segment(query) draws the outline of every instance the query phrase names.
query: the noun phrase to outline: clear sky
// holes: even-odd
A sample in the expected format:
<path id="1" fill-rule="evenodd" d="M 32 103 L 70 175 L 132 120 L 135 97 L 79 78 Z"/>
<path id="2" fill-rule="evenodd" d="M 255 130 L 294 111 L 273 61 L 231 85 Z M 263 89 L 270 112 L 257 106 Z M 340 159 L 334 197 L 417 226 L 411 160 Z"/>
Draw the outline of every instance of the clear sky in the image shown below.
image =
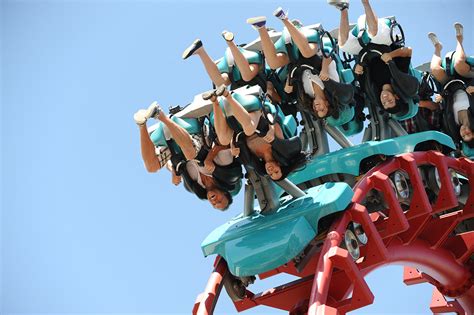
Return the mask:
<path id="1" fill-rule="evenodd" d="M 214 258 L 203 258 L 199 244 L 211 230 L 239 213 L 242 208 L 242 197 L 237 198 L 230 210 L 221 214 L 179 187 L 171 185 L 169 173 L 147 174 L 140 156 L 138 130 L 133 121 L 133 113 L 156 100 L 166 109 L 169 105 L 187 104 L 194 95 L 210 88 L 210 83 L 198 59 L 181 60 L 181 53 L 196 37 L 200 37 L 211 55 L 217 59 L 222 55 L 226 46 L 220 34 L 223 29 L 233 30 L 237 42 L 250 42 L 258 33 L 245 23 L 246 18 L 257 15 L 268 15 L 268 25 L 279 30 L 283 25 L 270 14 L 279 5 L 290 9 L 290 17 L 300 19 L 305 25 L 320 22 L 328 29 L 336 28 L 339 20 L 338 12 L 323 0 L 305 1 L 60 1 L 5 1 L 1 2 L 1 179 L 1 235 L 2 259 L 0 314 L 67 313 L 120 313 L 189 314 L 197 295 L 204 289 Z M 432 47 L 426 35 L 430 31 L 437 32 L 446 52 L 455 48 L 453 22 L 460 21 L 465 25 L 465 49 L 474 54 L 473 33 L 473 0 L 371 1 L 379 16 L 396 15 L 404 28 L 408 44 L 414 48 L 414 65 L 431 59 Z M 432 292 L 429 286 L 404 287 L 401 267 L 390 267 L 368 275 L 369 283 L 376 296 L 374 305 L 356 313 L 361 314 L 411 313 L 431 314 L 428 307 Z M 227 296 L 223 294 L 217 309 L 218 314 L 236 313 Z M 354 20 L 363 12 L 359 1 L 351 1 L 350 17 Z M 279 314 L 277 310 L 256 308 L 251 314 Z M 281 278 L 269 285 L 281 284 Z M 251 290 L 267 287 L 256 285 Z"/>

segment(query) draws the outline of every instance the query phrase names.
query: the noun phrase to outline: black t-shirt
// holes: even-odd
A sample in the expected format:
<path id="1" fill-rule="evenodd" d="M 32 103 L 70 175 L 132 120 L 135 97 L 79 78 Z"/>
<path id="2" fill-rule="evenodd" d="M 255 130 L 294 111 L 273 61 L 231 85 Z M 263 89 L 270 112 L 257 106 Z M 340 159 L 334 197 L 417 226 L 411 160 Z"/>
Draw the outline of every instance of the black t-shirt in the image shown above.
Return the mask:
<path id="1" fill-rule="evenodd" d="M 391 83 L 391 74 L 388 65 L 380 58 L 373 58 L 368 65 L 371 80 L 379 94 L 382 89 L 383 85 Z M 396 63 L 397 68 L 403 72 L 408 73 L 411 60 L 411 57 L 397 57 L 392 60 Z"/>

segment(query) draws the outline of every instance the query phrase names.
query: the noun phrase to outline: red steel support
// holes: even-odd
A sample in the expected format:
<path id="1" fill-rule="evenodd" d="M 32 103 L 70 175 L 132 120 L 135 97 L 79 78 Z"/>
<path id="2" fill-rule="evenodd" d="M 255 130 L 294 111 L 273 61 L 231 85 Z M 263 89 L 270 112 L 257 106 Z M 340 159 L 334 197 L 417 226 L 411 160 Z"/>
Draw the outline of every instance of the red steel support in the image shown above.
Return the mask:
<path id="1" fill-rule="evenodd" d="M 427 281 L 423 276 L 423 275 L 420 271 L 415 268 L 405 266 L 404 268 L 403 281 L 406 285 L 413 285 L 422 283 L 426 283 Z"/>
<path id="2" fill-rule="evenodd" d="M 213 314 L 214 309 L 220 293 L 223 283 L 222 281 L 228 272 L 228 268 L 225 260 L 220 257 L 217 257 L 214 270 L 211 275 L 209 279 L 206 287 L 204 292 L 199 295 L 196 300 L 192 313 L 195 315 L 206 315 Z"/>
<path id="3" fill-rule="evenodd" d="M 435 288 L 434 287 L 433 292 L 432 299 L 430 307 L 431 311 L 435 314 L 450 313 L 455 313 L 458 315 L 467 315 L 467 314 L 461 306 L 458 301 L 450 301 L 448 302 L 442 294 Z"/>

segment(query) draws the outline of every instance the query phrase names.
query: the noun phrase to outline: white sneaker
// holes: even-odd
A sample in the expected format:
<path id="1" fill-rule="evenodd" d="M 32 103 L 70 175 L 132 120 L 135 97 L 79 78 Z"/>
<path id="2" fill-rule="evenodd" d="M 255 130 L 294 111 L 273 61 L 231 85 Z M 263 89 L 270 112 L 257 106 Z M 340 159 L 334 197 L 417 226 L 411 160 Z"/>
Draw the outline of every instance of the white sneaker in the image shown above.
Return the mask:
<path id="1" fill-rule="evenodd" d="M 456 36 L 462 36 L 463 34 L 463 25 L 461 23 L 457 22 L 454 25 L 454 27 L 456 31 Z"/>
<path id="2" fill-rule="evenodd" d="M 157 119 L 159 115 L 162 111 L 161 107 L 160 107 L 156 101 L 154 101 L 148 108 L 146 111 L 146 118 L 148 119 L 152 117 L 156 119 Z"/>
<path id="3" fill-rule="evenodd" d="M 273 13 L 274 16 L 281 20 L 284 20 L 288 18 L 288 12 L 285 13 L 283 9 L 281 8 L 283 7 L 278 7 Z"/>
<path id="4" fill-rule="evenodd" d="M 334 6 L 338 9 L 342 11 L 342 10 L 350 8 L 349 7 L 349 0 L 327 0 L 328 4 Z"/>
<path id="5" fill-rule="evenodd" d="M 137 111 L 134 115 L 134 119 L 137 125 L 144 125 L 147 121 L 148 119 L 152 117 L 157 118 L 159 113 L 161 112 L 161 109 L 156 101 L 155 101 L 146 109 L 141 109 Z"/>
<path id="6" fill-rule="evenodd" d="M 441 43 L 437 37 L 437 35 L 435 33 L 431 32 L 429 34 L 428 32 L 428 37 L 431 41 L 434 46 L 441 45 Z"/>
<path id="7" fill-rule="evenodd" d="M 143 125 L 145 124 L 147 120 L 146 116 L 147 110 L 145 109 L 139 109 L 134 115 L 134 120 L 137 125 Z"/>
<path id="8" fill-rule="evenodd" d="M 234 39 L 234 35 L 233 33 L 226 30 L 225 29 L 222 33 L 223 38 L 227 41 L 233 41 Z"/>
<path id="9" fill-rule="evenodd" d="M 251 24 L 254 29 L 257 30 L 263 27 L 265 27 L 266 23 L 266 17 L 264 16 L 260 16 L 256 17 L 248 18 L 246 21 L 246 23 Z"/>

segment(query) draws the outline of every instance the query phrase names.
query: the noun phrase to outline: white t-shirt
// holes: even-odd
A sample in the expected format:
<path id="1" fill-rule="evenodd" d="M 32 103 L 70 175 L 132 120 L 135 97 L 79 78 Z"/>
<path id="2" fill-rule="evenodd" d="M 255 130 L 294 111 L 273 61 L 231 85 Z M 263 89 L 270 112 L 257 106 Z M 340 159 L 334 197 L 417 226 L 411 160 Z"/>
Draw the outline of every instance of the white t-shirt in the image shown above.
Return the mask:
<path id="1" fill-rule="evenodd" d="M 233 162 L 233 157 L 230 149 L 224 149 L 226 150 L 219 151 L 215 158 L 213 159 L 214 163 L 220 166 L 224 166 L 229 165 Z"/>
<path id="2" fill-rule="evenodd" d="M 191 160 L 186 163 L 186 168 L 189 175 L 191 179 L 197 182 L 201 187 L 206 188 L 202 181 L 200 174 L 211 177 L 211 174 L 204 169 L 204 167 L 199 166 L 198 161 L 196 160 Z"/>
<path id="3" fill-rule="evenodd" d="M 204 167 L 200 167 L 197 160 L 191 160 L 186 163 L 186 168 L 189 175 L 191 179 L 197 182 L 201 187 L 205 188 L 205 187 L 202 181 L 201 174 L 205 176 L 212 177 L 212 174 L 207 171 Z M 220 166 L 225 166 L 231 164 L 233 161 L 233 157 L 230 149 L 224 149 L 226 150 L 219 151 L 214 159 L 214 163 Z"/>
<path id="4" fill-rule="evenodd" d="M 304 71 L 303 72 L 302 77 L 303 87 L 306 94 L 313 98 L 315 97 L 314 91 L 313 89 L 312 82 L 313 82 L 319 86 L 322 90 L 324 90 L 324 86 L 323 82 L 318 75 L 314 75 L 309 69 Z M 329 65 L 328 70 L 329 78 L 335 81 L 336 82 L 340 82 L 335 62 L 333 60 Z"/>

